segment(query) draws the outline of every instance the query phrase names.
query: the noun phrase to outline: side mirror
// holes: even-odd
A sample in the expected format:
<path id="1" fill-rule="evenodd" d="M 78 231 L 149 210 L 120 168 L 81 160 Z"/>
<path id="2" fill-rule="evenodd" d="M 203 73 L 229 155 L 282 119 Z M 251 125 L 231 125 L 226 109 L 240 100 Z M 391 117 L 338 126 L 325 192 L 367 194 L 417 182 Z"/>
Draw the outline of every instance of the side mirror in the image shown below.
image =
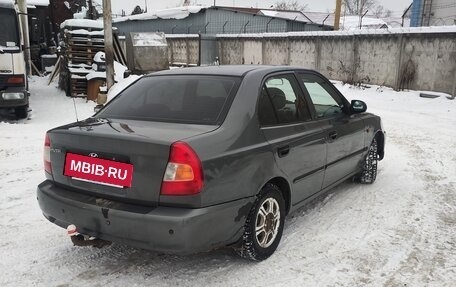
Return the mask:
<path id="1" fill-rule="evenodd" d="M 366 112 L 367 108 L 367 107 L 366 103 L 360 100 L 352 100 L 351 103 L 350 110 L 351 114 L 354 114 Z"/>

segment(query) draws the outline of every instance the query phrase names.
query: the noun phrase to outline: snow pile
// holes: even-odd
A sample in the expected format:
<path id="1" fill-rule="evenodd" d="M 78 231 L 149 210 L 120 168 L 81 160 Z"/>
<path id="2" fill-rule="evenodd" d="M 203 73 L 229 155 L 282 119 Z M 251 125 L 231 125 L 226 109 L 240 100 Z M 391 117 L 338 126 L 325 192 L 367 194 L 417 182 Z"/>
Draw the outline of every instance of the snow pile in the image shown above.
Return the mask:
<path id="1" fill-rule="evenodd" d="M 125 66 L 116 61 L 114 61 L 115 81 L 118 82 L 122 81 L 124 78 L 124 74 L 126 70 L 128 70 L 129 69 Z M 106 79 L 106 71 L 101 71 L 89 70 L 87 73 L 86 77 L 85 77 L 88 81 L 96 78 L 101 79 Z"/>
<path id="2" fill-rule="evenodd" d="M 85 18 L 87 15 L 88 8 L 84 7 L 81 7 L 81 11 L 73 14 L 73 18 L 76 19 L 85 19 Z"/>
<path id="3" fill-rule="evenodd" d="M 113 23 L 135 20 L 141 20 L 162 19 L 183 19 L 187 17 L 191 14 L 198 13 L 203 9 L 208 8 L 205 6 L 182 6 L 184 7 L 179 7 L 155 11 L 142 14 L 134 15 L 113 19 Z"/>

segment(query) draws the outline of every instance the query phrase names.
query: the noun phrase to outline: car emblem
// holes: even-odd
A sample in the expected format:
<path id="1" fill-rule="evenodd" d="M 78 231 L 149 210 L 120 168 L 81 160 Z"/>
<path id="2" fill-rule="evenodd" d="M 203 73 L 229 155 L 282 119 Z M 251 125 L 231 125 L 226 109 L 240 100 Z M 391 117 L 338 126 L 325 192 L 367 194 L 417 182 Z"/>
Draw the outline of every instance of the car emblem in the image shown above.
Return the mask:
<path id="1" fill-rule="evenodd" d="M 98 154 L 94 153 L 90 153 L 89 156 L 94 158 L 98 158 Z"/>

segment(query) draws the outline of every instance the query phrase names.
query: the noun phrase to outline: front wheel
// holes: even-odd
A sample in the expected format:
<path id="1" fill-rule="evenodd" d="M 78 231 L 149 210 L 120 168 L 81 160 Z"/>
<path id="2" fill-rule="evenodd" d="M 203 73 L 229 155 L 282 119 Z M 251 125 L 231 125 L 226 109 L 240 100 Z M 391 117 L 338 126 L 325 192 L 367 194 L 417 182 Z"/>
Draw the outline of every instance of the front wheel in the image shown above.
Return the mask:
<path id="1" fill-rule="evenodd" d="M 358 177 L 358 181 L 361 183 L 366 184 L 372 184 L 376 179 L 377 171 L 378 157 L 378 147 L 377 140 L 374 138 L 369 148 L 368 153 L 365 158 L 362 171 Z"/>
<path id="2" fill-rule="evenodd" d="M 242 246 L 239 251 L 240 256 L 257 261 L 265 260 L 274 253 L 279 243 L 282 236 L 285 214 L 285 205 L 283 197 L 278 187 L 272 184 L 267 184 L 260 192 L 257 197 L 249 214 L 244 227 L 244 233 L 242 237 Z"/>

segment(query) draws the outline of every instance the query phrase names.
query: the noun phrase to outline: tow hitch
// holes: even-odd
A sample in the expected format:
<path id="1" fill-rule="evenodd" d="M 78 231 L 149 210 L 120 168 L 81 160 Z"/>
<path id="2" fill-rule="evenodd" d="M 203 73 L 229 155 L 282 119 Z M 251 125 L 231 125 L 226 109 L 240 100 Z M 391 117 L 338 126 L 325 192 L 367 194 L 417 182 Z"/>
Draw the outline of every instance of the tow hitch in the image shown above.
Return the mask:
<path id="1" fill-rule="evenodd" d="M 108 246 L 112 243 L 109 241 L 103 240 L 98 238 L 88 237 L 78 233 L 75 225 L 69 225 L 67 228 L 67 233 L 70 237 L 72 242 L 75 246 L 85 247 L 86 246 L 92 246 L 97 248 L 101 248 L 107 246 Z"/>

